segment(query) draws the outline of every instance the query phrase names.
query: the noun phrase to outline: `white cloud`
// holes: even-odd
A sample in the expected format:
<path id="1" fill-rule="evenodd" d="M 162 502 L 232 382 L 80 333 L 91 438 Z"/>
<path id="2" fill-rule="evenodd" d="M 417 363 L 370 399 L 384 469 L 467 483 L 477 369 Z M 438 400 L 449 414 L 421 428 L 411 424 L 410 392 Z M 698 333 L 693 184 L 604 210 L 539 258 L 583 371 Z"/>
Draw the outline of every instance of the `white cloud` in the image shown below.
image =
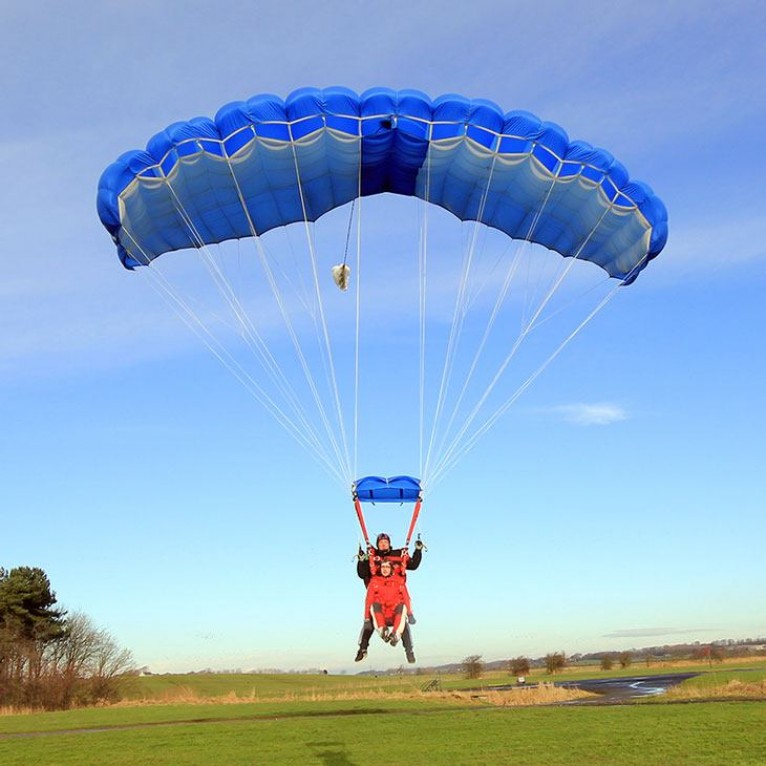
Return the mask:
<path id="1" fill-rule="evenodd" d="M 650 627 L 648 628 L 622 629 L 604 635 L 603 638 L 625 638 L 648 637 L 658 637 L 689 634 L 695 634 L 709 631 L 714 629 L 708 628 L 697 628 L 681 629 L 673 627 Z"/>
<path id="2" fill-rule="evenodd" d="M 575 403 L 553 407 L 549 411 L 567 422 L 582 426 L 597 425 L 607 425 L 628 419 L 628 413 L 618 405 L 606 403 Z"/>

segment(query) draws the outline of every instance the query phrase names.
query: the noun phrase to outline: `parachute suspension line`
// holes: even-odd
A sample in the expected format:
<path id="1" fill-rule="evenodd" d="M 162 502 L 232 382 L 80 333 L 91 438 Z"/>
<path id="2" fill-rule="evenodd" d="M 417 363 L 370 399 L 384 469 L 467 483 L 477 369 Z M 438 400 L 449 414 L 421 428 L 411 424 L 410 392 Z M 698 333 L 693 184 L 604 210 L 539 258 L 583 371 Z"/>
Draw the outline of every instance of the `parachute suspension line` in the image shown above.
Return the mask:
<path id="1" fill-rule="evenodd" d="M 523 242 L 523 246 L 524 252 L 528 251 L 532 242 L 532 238 L 536 232 L 537 226 L 547 206 L 553 191 L 559 178 L 561 167 L 560 163 L 555 174 L 554 174 L 544 199 L 537 209 Z M 530 304 L 528 300 L 522 305 L 524 306 L 521 319 L 521 328 L 525 326 L 527 320 L 524 317 Z M 529 280 L 529 275 L 527 272 L 527 288 Z M 597 226 L 601 223 L 599 219 Z M 534 300 L 530 305 L 534 305 Z"/>
<path id="2" fill-rule="evenodd" d="M 281 278 L 292 287 L 298 300 L 309 317 L 314 317 L 315 311 L 307 287 L 303 281 L 297 267 L 293 271 L 298 278 L 297 280 L 289 273 L 285 267 L 287 259 L 284 257 L 273 257 L 270 252 L 266 242 L 261 238 L 261 245 L 265 254 L 267 259 L 275 266 Z M 297 265 L 298 261 L 288 227 L 284 227 L 282 233 L 291 257 L 293 265 Z"/>
<path id="3" fill-rule="evenodd" d="M 332 477 L 343 484 L 343 477 L 324 453 L 319 442 L 313 434 L 301 432 L 283 411 L 210 331 L 191 306 L 173 287 L 162 273 L 151 266 L 151 261 L 127 228 L 123 225 L 123 230 L 144 256 L 146 269 L 141 271 L 146 274 L 151 287 L 166 302 L 212 354 L 301 446 L 305 448 L 322 468 Z"/>
<path id="4" fill-rule="evenodd" d="M 345 267 L 347 263 L 348 252 L 351 234 L 354 212 L 354 210 L 356 199 L 352 199 L 350 211 L 349 216 L 349 221 L 346 236 L 345 242 L 344 255 L 342 263 L 342 266 Z"/>
<path id="5" fill-rule="evenodd" d="M 500 379 L 525 338 L 536 325 L 536 321 L 553 295 L 561 284 L 606 215 L 613 205 L 613 200 L 602 214 L 576 252 L 567 267 L 560 276 L 514 343 L 509 354 L 503 362 L 481 398 L 446 452 L 441 462 L 442 466 L 450 459 L 450 455 L 455 451 L 468 429 L 479 413 L 489 395 Z M 604 300 L 569 337 L 565 339 L 540 367 L 517 390 L 508 400 L 507 406 L 503 406 L 501 414 L 505 412 L 508 408 L 518 397 L 528 387 L 579 331 L 601 308 L 608 301 Z M 470 440 L 471 446 L 478 438 L 475 434 Z M 480 429 L 481 434 L 485 433 L 487 428 Z M 498 418 L 492 418 L 492 425 Z M 461 456 L 465 452 L 461 450 Z"/>
<path id="6" fill-rule="evenodd" d="M 545 370 L 584 327 L 611 301 L 623 283 L 619 282 L 588 315 L 564 340 L 558 347 L 519 387 L 485 422 L 482 426 L 475 431 L 459 448 L 446 455 L 437 468 L 431 481 L 431 487 L 435 484 L 463 457 L 470 451 L 484 434 L 494 425 Z"/>
<path id="7" fill-rule="evenodd" d="M 450 459 L 452 454 L 456 451 L 460 443 L 517 352 L 523 341 L 535 327 L 537 320 L 558 289 L 610 210 L 614 207 L 615 197 L 604 210 L 572 256 L 570 261 L 528 321 L 513 344 L 510 351 L 486 389 L 445 452 L 433 474 L 443 473 L 443 466 L 449 461 L 450 466 L 454 464 Z M 579 331 L 607 301 L 603 301 L 574 332 L 559 345 L 542 365 L 517 390 L 510 398 L 509 403 L 515 402 L 519 395 L 528 387 Z M 471 445 L 476 442 L 473 435 L 469 440 Z M 488 429 L 479 428 L 482 434 Z M 508 407 L 503 407 L 502 412 L 506 411 Z M 494 425 L 496 417 L 491 421 Z M 460 455 L 465 454 L 462 449 Z"/>
<path id="8" fill-rule="evenodd" d="M 196 242 L 196 249 L 200 253 L 202 262 L 208 270 L 222 298 L 228 305 L 242 332 L 243 339 L 267 372 L 288 403 L 290 403 L 296 416 L 300 418 L 302 409 L 293 390 L 283 374 L 278 364 L 271 354 L 266 343 L 255 328 L 250 317 L 218 265 L 209 248 L 203 240 L 170 183 L 166 184 L 171 194 L 175 208 L 184 221 L 192 237 Z M 251 234 L 257 238 L 250 220 Z M 245 211 L 248 221 L 250 215 Z"/>
<path id="9" fill-rule="evenodd" d="M 433 125 L 429 123 L 429 147 L 426 162 L 426 179 L 424 199 L 421 206 L 422 211 L 419 250 L 419 419 L 419 475 L 423 478 L 425 469 L 424 458 L 425 416 L 426 324 L 427 275 L 429 220 L 429 212 L 431 185 L 431 173 L 432 157 L 431 144 Z"/>
<path id="10" fill-rule="evenodd" d="M 338 462 L 343 466 L 343 457 L 324 406 L 301 345 L 300 341 L 290 318 L 281 293 L 259 237 L 256 241 L 259 258 L 284 322 L 305 377 L 311 391 L 317 408 Z"/>
<path id="11" fill-rule="evenodd" d="M 359 150 L 357 184 L 357 200 L 358 198 L 356 237 L 356 268 L 357 272 L 355 283 L 355 338 L 354 361 L 354 407 L 353 440 L 353 477 L 358 476 L 358 456 L 360 397 L 360 338 L 361 316 L 361 263 L 362 241 L 362 186 L 363 152 L 362 122 L 360 117 L 359 124 Z M 348 248 L 348 234 L 346 247 Z M 344 266 L 346 261 L 344 255 Z"/>
<path id="12" fill-rule="evenodd" d="M 287 432 L 304 448 L 329 475 L 343 485 L 344 479 L 326 453 L 317 437 L 309 427 L 302 432 L 283 410 L 263 389 L 219 341 L 207 329 L 204 324 L 169 284 L 163 282 L 164 276 L 150 268 L 147 272 L 153 281 L 152 286 L 171 306 L 192 331 L 196 334 L 207 348 L 219 361 Z"/>
<path id="13" fill-rule="evenodd" d="M 536 323 L 535 328 L 539 328 L 543 326 L 560 314 L 570 308 L 585 296 L 601 288 L 610 281 L 611 277 L 605 276 L 603 280 L 590 286 L 577 295 L 570 298 L 555 310 L 550 312 L 546 317 L 542 318 Z M 620 286 L 624 283 L 620 281 Z"/>
<path id="14" fill-rule="evenodd" d="M 485 208 L 497 159 L 497 152 L 493 152 L 492 159 L 485 188 L 482 195 L 468 250 L 465 256 L 457 295 L 456 299 L 439 390 L 430 435 L 424 474 L 428 473 L 441 415 L 445 402 L 455 358 L 466 315 L 465 307 L 467 286 L 478 237 L 478 233 Z"/>
<path id="15" fill-rule="evenodd" d="M 501 288 L 478 346 L 475 352 L 469 369 L 465 377 L 459 394 L 452 408 L 452 412 L 446 427 L 444 428 L 441 439 L 436 451 L 437 456 L 443 451 L 445 442 L 452 430 L 460 408 L 489 339 L 501 309 L 504 304 L 521 261 L 521 253 L 518 247 L 511 260 Z"/>
<path id="16" fill-rule="evenodd" d="M 312 375 L 300 342 L 288 313 L 281 293 L 273 272 L 269 264 L 267 255 L 261 239 L 256 230 L 233 167 L 227 157 L 227 162 L 232 176 L 240 203 L 245 214 L 261 265 L 277 305 L 305 379 L 313 398 L 318 413 L 326 432 L 330 446 L 339 464 L 344 466 L 342 454 Z M 299 399 L 293 388 L 289 386 L 281 370 L 270 354 L 268 358 L 272 359 L 275 369 L 279 371 L 280 378 L 284 380 L 297 404 L 300 409 Z M 303 414 L 303 420 L 308 424 L 308 418 Z"/>
<path id="17" fill-rule="evenodd" d="M 317 268 L 317 261 L 303 188 L 295 142 L 291 123 L 288 123 L 291 147 L 295 170 L 298 189 L 311 264 L 318 310 L 322 328 L 327 368 L 328 381 L 332 390 L 338 424 L 345 460 L 342 464 L 349 484 L 354 480 L 348 446 L 348 441 L 342 411 L 329 332 L 323 306 Z"/>
<path id="18" fill-rule="evenodd" d="M 509 239 L 502 252 L 495 256 L 491 265 L 483 269 L 473 280 L 478 286 L 473 292 L 473 296 L 466 302 L 466 311 L 470 312 L 472 306 L 485 291 L 493 282 L 494 277 L 501 265 L 517 259 L 517 254 L 519 250 L 521 242 L 520 240 Z M 482 253 L 486 252 L 486 246 L 482 245 L 481 249 Z"/>
<path id="19" fill-rule="evenodd" d="M 247 312 L 233 291 L 229 283 L 204 242 L 169 181 L 168 187 L 178 213 L 186 223 L 191 235 L 197 242 L 197 248 L 222 298 L 229 306 L 242 331 L 243 339 L 260 363 L 273 383 L 290 407 L 294 416 L 307 432 L 319 442 L 296 393 L 271 353 L 267 345 L 253 324 Z M 262 245 L 247 209 L 233 169 L 230 164 L 228 164 L 256 246 Z M 286 315 L 278 289 L 268 268 L 265 257 L 261 258 L 277 303 L 292 335 L 292 328 Z M 310 385 L 312 382 L 307 364 L 303 370 Z M 321 408 L 321 401 L 317 396 L 318 404 Z M 337 455 L 337 446 L 333 444 Z M 330 436 L 332 441 L 332 433 L 328 430 Z"/>
<path id="20" fill-rule="evenodd" d="M 443 431 L 441 440 L 436 451 L 437 455 L 442 454 L 446 440 L 451 432 L 464 398 L 501 310 L 508 296 L 512 284 L 518 272 L 522 259 L 529 247 L 537 225 L 549 201 L 557 180 L 559 171 L 557 170 L 542 202 L 538 207 L 524 239 L 519 247 L 514 248 L 514 253 L 511 259 L 501 288 L 499 292 L 480 342 L 473 357 L 469 370 L 465 377 L 461 390 L 452 409 L 452 413 L 446 427 Z"/>
<path id="21" fill-rule="evenodd" d="M 259 362 L 269 378 L 292 411 L 294 420 L 301 425 L 308 438 L 326 455 L 326 459 L 330 462 L 328 453 L 310 422 L 295 390 L 285 376 L 283 371 L 269 349 L 268 345 L 253 324 L 248 314 L 232 290 L 225 276 L 220 269 L 211 253 L 189 219 L 188 224 L 191 233 L 198 241 L 198 251 L 222 298 L 229 306 L 242 331 L 241 336 L 245 343 Z M 167 185 L 176 201 L 179 214 L 188 218 L 187 214 L 171 186 Z M 257 244 L 262 244 L 249 217 L 249 211 L 244 211 L 249 221 L 254 240 Z M 280 295 L 277 289 L 275 298 L 279 302 Z M 237 184 L 241 204 L 244 202 Z"/>

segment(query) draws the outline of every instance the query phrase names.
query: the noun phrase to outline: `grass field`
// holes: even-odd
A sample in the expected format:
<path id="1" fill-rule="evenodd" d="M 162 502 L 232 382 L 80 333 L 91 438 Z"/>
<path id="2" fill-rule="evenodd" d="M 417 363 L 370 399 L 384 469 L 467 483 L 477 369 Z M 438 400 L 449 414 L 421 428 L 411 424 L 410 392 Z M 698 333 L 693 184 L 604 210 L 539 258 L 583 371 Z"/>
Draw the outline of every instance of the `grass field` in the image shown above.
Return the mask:
<path id="1" fill-rule="evenodd" d="M 319 699 L 408 693 L 417 692 L 429 680 L 437 678 L 445 691 L 470 689 L 514 683 L 515 679 L 506 672 L 485 673 L 480 679 L 468 679 L 456 674 L 393 675 L 388 676 L 277 674 L 189 674 L 148 676 L 129 679 L 123 687 L 123 698 L 135 701 L 183 701 L 190 702 L 225 697 L 230 700 L 243 699 L 250 700 Z M 647 676 L 677 672 L 693 672 L 701 674 L 699 678 L 688 681 L 684 685 L 714 686 L 740 677 L 759 681 L 766 678 L 766 657 L 730 661 L 719 664 L 681 662 L 646 665 L 637 663 L 629 667 L 602 671 L 596 666 L 581 667 L 573 666 L 554 676 L 548 675 L 541 670 L 534 670 L 526 677 L 529 683 L 567 682 L 593 678 Z"/>
<path id="2" fill-rule="evenodd" d="M 581 764 L 592 766 L 760 766 L 766 763 L 766 704 L 760 702 L 598 707 L 493 708 L 483 707 L 446 709 L 438 703 L 376 705 L 360 701 L 350 704 L 336 702 L 186 706 L 159 706 L 89 711 L 85 720 L 80 711 L 56 715 L 55 726 L 43 716 L 14 716 L 14 720 L 26 719 L 26 731 L 59 730 L 54 733 L 9 737 L 8 717 L 3 719 L 5 733 L 0 739 L 0 762 L 5 766 L 121 766 L 125 765 L 180 766 L 195 764 L 333 764 L 341 766 L 403 760 L 410 764 L 522 764 L 526 766 L 557 766 Z M 71 731 L 85 724 L 89 730 Z"/>
<path id="3" fill-rule="evenodd" d="M 284 699 L 360 693 L 369 694 L 417 689 L 430 677 L 423 678 L 415 676 L 386 676 L 374 677 L 350 675 L 263 674 L 190 674 L 186 675 L 160 675 L 129 679 L 123 687 L 123 698 L 131 700 L 171 700 L 185 699 L 191 701 L 196 698 L 234 697 L 242 699 Z"/>
<path id="4" fill-rule="evenodd" d="M 133 680 L 127 691 L 133 701 L 116 706 L 47 713 L 0 715 L 0 765 L 5 766 L 98 766 L 216 764 L 330 764 L 348 766 L 403 760 L 408 766 L 450 764 L 517 764 L 524 766 L 760 766 L 766 765 L 766 694 L 752 700 L 675 704 L 645 702 L 635 705 L 581 707 L 558 704 L 541 707 L 510 707 L 496 704 L 499 698 L 456 691 L 467 684 L 464 678 L 444 676 L 440 694 L 423 694 L 418 687 L 432 676 L 385 677 L 280 675 L 194 675 L 186 676 L 154 676 Z M 719 666 L 686 684 L 710 697 L 709 691 L 744 678 L 759 686 L 766 680 L 766 663 Z M 507 673 L 480 679 L 487 684 L 508 682 Z M 576 668 L 556 678 L 567 681 L 582 672 Z M 651 668 L 633 667 L 632 675 L 650 674 Z M 656 672 L 666 673 L 676 668 L 661 667 Z"/>

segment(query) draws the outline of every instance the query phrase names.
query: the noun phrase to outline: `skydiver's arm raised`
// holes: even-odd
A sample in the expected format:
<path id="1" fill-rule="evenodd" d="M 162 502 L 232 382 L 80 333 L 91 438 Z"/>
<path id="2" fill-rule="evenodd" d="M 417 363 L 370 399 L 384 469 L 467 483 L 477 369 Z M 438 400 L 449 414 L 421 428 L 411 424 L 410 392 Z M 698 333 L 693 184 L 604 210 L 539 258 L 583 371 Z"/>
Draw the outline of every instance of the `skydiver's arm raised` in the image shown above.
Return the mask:
<path id="1" fill-rule="evenodd" d="M 357 576 L 364 581 L 365 587 L 368 585 L 372 575 L 369 558 L 371 554 L 365 554 L 363 550 L 360 547 L 357 559 Z"/>
<path id="2" fill-rule="evenodd" d="M 424 546 L 422 542 L 419 539 L 416 543 L 414 553 L 407 559 L 406 570 L 416 570 L 420 565 L 422 558 Z"/>
<path id="3" fill-rule="evenodd" d="M 407 559 L 406 568 L 409 571 L 416 570 L 419 566 L 422 560 L 422 551 L 416 549 L 411 556 Z"/>

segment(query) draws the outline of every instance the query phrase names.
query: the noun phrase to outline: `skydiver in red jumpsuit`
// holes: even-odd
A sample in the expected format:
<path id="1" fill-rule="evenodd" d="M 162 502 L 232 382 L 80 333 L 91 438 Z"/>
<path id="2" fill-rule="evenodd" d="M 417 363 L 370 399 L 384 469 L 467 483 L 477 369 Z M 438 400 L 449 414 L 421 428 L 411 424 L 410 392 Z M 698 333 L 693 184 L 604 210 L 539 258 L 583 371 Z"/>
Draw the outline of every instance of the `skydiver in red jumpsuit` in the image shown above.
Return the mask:
<path id="1" fill-rule="evenodd" d="M 418 540 L 414 554 L 410 558 L 405 549 L 391 549 L 389 536 L 381 532 L 376 541 L 376 548 L 371 547 L 366 556 L 361 550 L 356 572 L 368 588 L 368 595 L 365 608 L 365 621 L 360 635 L 359 646 L 355 661 L 359 662 L 366 657 L 370 638 L 376 627 L 380 627 L 377 619 L 374 626 L 370 607 L 376 601 L 370 601 L 369 589 L 372 582 L 379 574 L 379 568 L 387 559 L 393 566 L 393 575 L 396 588 L 392 585 L 380 590 L 381 598 L 385 593 L 385 600 L 396 601 L 403 606 L 400 612 L 402 617 L 396 621 L 396 629 L 392 632 L 387 632 L 385 638 L 391 643 L 391 637 L 395 636 L 393 644 L 397 643 L 400 636 L 409 663 L 415 663 L 415 658 L 409 624 L 414 622 L 409 594 L 406 587 L 406 570 L 416 570 L 422 561 L 423 544 Z M 390 623 L 381 627 L 393 627 L 395 619 L 398 615 L 393 614 L 398 604 L 392 604 L 387 617 Z M 392 593 L 396 590 L 396 600 Z"/>
<path id="2" fill-rule="evenodd" d="M 365 603 L 365 615 L 367 619 L 372 618 L 373 625 L 383 640 L 395 646 L 400 639 L 407 623 L 407 604 L 408 598 L 404 581 L 401 575 L 396 573 L 394 565 L 389 560 L 383 560 L 380 564 L 380 573 L 373 576 L 368 587 Z"/>

